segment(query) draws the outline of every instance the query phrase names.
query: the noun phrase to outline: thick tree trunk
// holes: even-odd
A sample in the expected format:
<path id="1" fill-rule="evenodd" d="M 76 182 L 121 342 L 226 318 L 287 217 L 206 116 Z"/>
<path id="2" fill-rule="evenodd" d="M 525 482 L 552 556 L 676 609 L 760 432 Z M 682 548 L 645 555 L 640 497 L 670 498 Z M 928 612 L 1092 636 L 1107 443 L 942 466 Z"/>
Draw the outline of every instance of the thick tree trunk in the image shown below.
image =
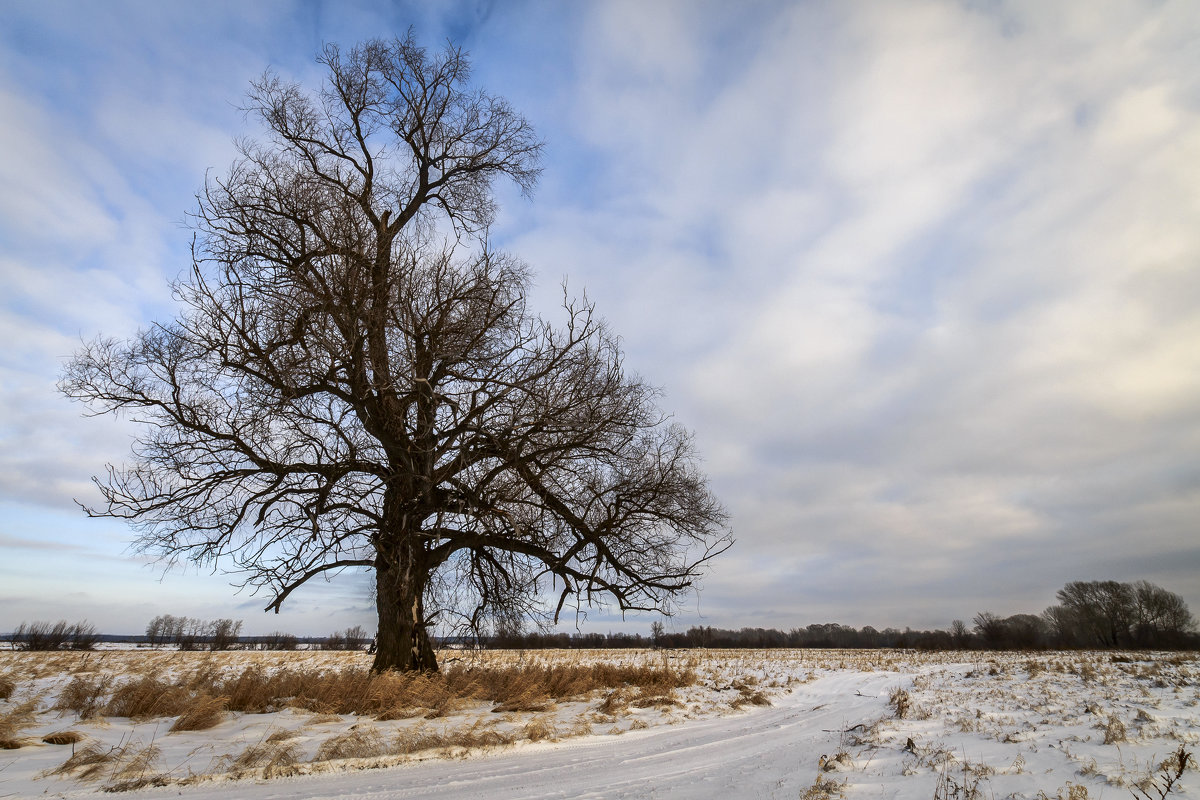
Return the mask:
<path id="1" fill-rule="evenodd" d="M 378 619 L 377 647 L 372 670 L 378 672 L 389 670 L 435 672 L 438 668 L 436 657 L 425 626 L 422 597 L 428 575 L 422 559 L 422 553 L 413 536 L 408 534 L 392 546 L 377 548 L 376 571 L 376 587 Z"/>

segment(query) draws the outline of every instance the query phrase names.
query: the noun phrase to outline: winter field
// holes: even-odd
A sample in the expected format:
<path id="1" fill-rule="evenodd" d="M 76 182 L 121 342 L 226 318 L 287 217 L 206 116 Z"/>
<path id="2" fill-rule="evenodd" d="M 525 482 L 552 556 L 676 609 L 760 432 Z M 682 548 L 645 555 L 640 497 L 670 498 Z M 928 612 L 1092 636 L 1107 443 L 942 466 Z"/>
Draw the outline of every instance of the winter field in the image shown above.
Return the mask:
<path id="1" fill-rule="evenodd" d="M 90 653 L 0 653 L 0 797 L 80 797 L 108 790 L 127 790 L 137 797 L 390 798 L 678 797 L 683 798 L 1037 798 L 1200 797 L 1195 763 L 1167 789 L 1180 755 L 1200 751 L 1200 653 L 931 653 L 823 650 L 442 652 L 443 674 L 437 677 L 369 676 L 363 653 L 291 652 L 184 653 L 171 651 L 106 650 Z"/>

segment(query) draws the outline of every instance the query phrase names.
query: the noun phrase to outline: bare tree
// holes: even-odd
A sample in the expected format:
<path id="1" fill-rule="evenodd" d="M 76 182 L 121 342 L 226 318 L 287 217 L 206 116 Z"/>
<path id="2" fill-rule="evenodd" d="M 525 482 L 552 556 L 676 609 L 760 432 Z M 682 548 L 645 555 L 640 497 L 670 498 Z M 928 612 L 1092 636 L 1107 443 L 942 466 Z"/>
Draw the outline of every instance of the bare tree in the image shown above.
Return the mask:
<path id="1" fill-rule="evenodd" d="M 243 624 L 241 620 L 219 619 L 206 624 L 208 628 L 209 650 L 214 651 L 230 650 L 238 643 L 241 630 Z"/>
<path id="2" fill-rule="evenodd" d="M 1135 637 L 1140 644 L 1177 646 L 1185 635 L 1196 627 L 1194 618 L 1181 596 L 1147 581 L 1142 580 L 1132 584 L 1132 591 L 1135 607 Z"/>
<path id="3" fill-rule="evenodd" d="M 129 520 L 140 532 L 137 547 L 166 561 L 225 565 L 243 574 L 243 585 L 268 593 L 274 611 L 304 582 L 348 569 L 373 570 L 379 623 L 375 669 L 437 669 L 428 633 L 430 625 L 481 627 L 529 615 L 555 620 L 572 599 L 575 610 L 594 604 L 668 612 L 710 559 L 730 544 L 725 515 L 697 467 L 691 437 L 656 407 L 657 391 L 624 369 L 618 343 L 588 302 L 565 298 L 557 325 L 526 309 L 529 273 L 521 263 L 488 247 L 487 227 L 495 212 L 492 182 L 507 176 L 527 193 L 535 184 L 541 147 L 529 124 L 503 100 L 467 87 L 468 60 L 454 47 L 429 56 L 410 36 L 405 40 L 367 42 L 346 53 L 327 45 L 318 59 L 329 74 L 315 96 L 269 73 L 252 85 L 248 109 L 266 124 L 265 138 L 239 142 L 241 157 L 225 177 L 209 181 L 198 199 L 193 269 L 175 290 L 183 309 L 174 321 L 153 325 L 128 341 L 94 340 L 75 355 L 60 388 L 98 413 L 124 413 L 144 424 L 130 463 L 97 480 L 106 503 L 87 513 Z"/>
<path id="4" fill-rule="evenodd" d="M 967 649 L 971 641 L 971 635 L 964 621 L 960 619 L 953 619 L 951 626 L 951 635 L 954 645 L 958 649 Z"/>

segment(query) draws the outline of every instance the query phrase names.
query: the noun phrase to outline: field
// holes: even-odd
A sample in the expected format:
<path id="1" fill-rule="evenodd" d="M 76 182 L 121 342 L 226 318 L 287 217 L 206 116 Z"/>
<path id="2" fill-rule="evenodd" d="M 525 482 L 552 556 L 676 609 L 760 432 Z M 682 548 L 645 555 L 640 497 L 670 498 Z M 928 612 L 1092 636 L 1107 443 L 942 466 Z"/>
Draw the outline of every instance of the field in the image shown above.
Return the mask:
<path id="1" fill-rule="evenodd" d="M 185 653 L 170 651 L 112 650 L 89 653 L 0 652 L 0 795 L 72 797 L 116 790 L 148 796 L 320 797 L 351 794 L 374 797 L 626 797 L 933 798 L 937 800 L 992 798 L 1200 797 L 1192 753 L 1200 751 L 1200 653 L 917 653 L 893 651 L 770 650 L 443 652 L 444 674 L 432 677 L 370 676 L 365 653 Z"/>

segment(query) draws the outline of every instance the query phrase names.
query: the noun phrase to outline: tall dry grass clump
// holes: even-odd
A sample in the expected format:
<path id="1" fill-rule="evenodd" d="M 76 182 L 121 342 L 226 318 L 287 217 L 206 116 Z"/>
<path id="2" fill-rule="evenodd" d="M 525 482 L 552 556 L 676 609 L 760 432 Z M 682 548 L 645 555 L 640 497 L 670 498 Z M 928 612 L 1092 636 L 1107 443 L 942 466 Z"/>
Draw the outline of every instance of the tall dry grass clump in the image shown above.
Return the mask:
<path id="1" fill-rule="evenodd" d="M 105 707 L 105 713 L 110 716 L 128 717 L 132 719 L 146 719 L 165 716 L 175 716 L 185 713 L 194 695 L 183 686 L 165 681 L 150 675 L 145 675 L 138 679 L 124 684 L 114 690 L 111 698 Z"/>
<path id="2" fill-rule="evenodd" d="M 6 711 L 0 712 L 0 749 L 18 749 L 26 743 L 17 737 L 20 730 L 35 722 L 39 700 L 34 698 L 16 705 Z"/>
<path id="3" fill-rule="evenodd" d="M 230 766 L 236 771 L 263 768 L 265 777 L 286 773 L 301 758 L 301 749 L 298 744 L 284 740 L 268 740 L 251 745 L 230 762 Z"/>
<path id="4" fill-rule="evenodd" d="M 99 677 L 95 678 L 77 674 L 61 691 L 52 708 L 61 712 L 70 711 L 76 713 L 82 720 L 97 716 L 104 707 L 104 700 L 111 682 L 108 677 Z"/>
<path id="5" fill-rule="evenodd" d="M 380 756 L 390 752 L 387 743 L 377 729 L 368 726 L 354 728 L 343 733 L 336 735 L 322 743 L 312 761 L 325 761 L 337 759 L 368 758 Z"/>
<path id="6" fill-rule="evenodd" d="M 225 719 L 229 698 L 224 696 L 214 697 L 210 695 L 202 695 L 191 700 L 186 709 L 169 729 L 170 733 L 186 731 L 208 730 L 218 725 Z"/>
<path id="7" fill-rule="evenodd" d="M 0 700 L 9 700 L 16 688 L 16 683 L 9 672 L 0 673 Z"/>

